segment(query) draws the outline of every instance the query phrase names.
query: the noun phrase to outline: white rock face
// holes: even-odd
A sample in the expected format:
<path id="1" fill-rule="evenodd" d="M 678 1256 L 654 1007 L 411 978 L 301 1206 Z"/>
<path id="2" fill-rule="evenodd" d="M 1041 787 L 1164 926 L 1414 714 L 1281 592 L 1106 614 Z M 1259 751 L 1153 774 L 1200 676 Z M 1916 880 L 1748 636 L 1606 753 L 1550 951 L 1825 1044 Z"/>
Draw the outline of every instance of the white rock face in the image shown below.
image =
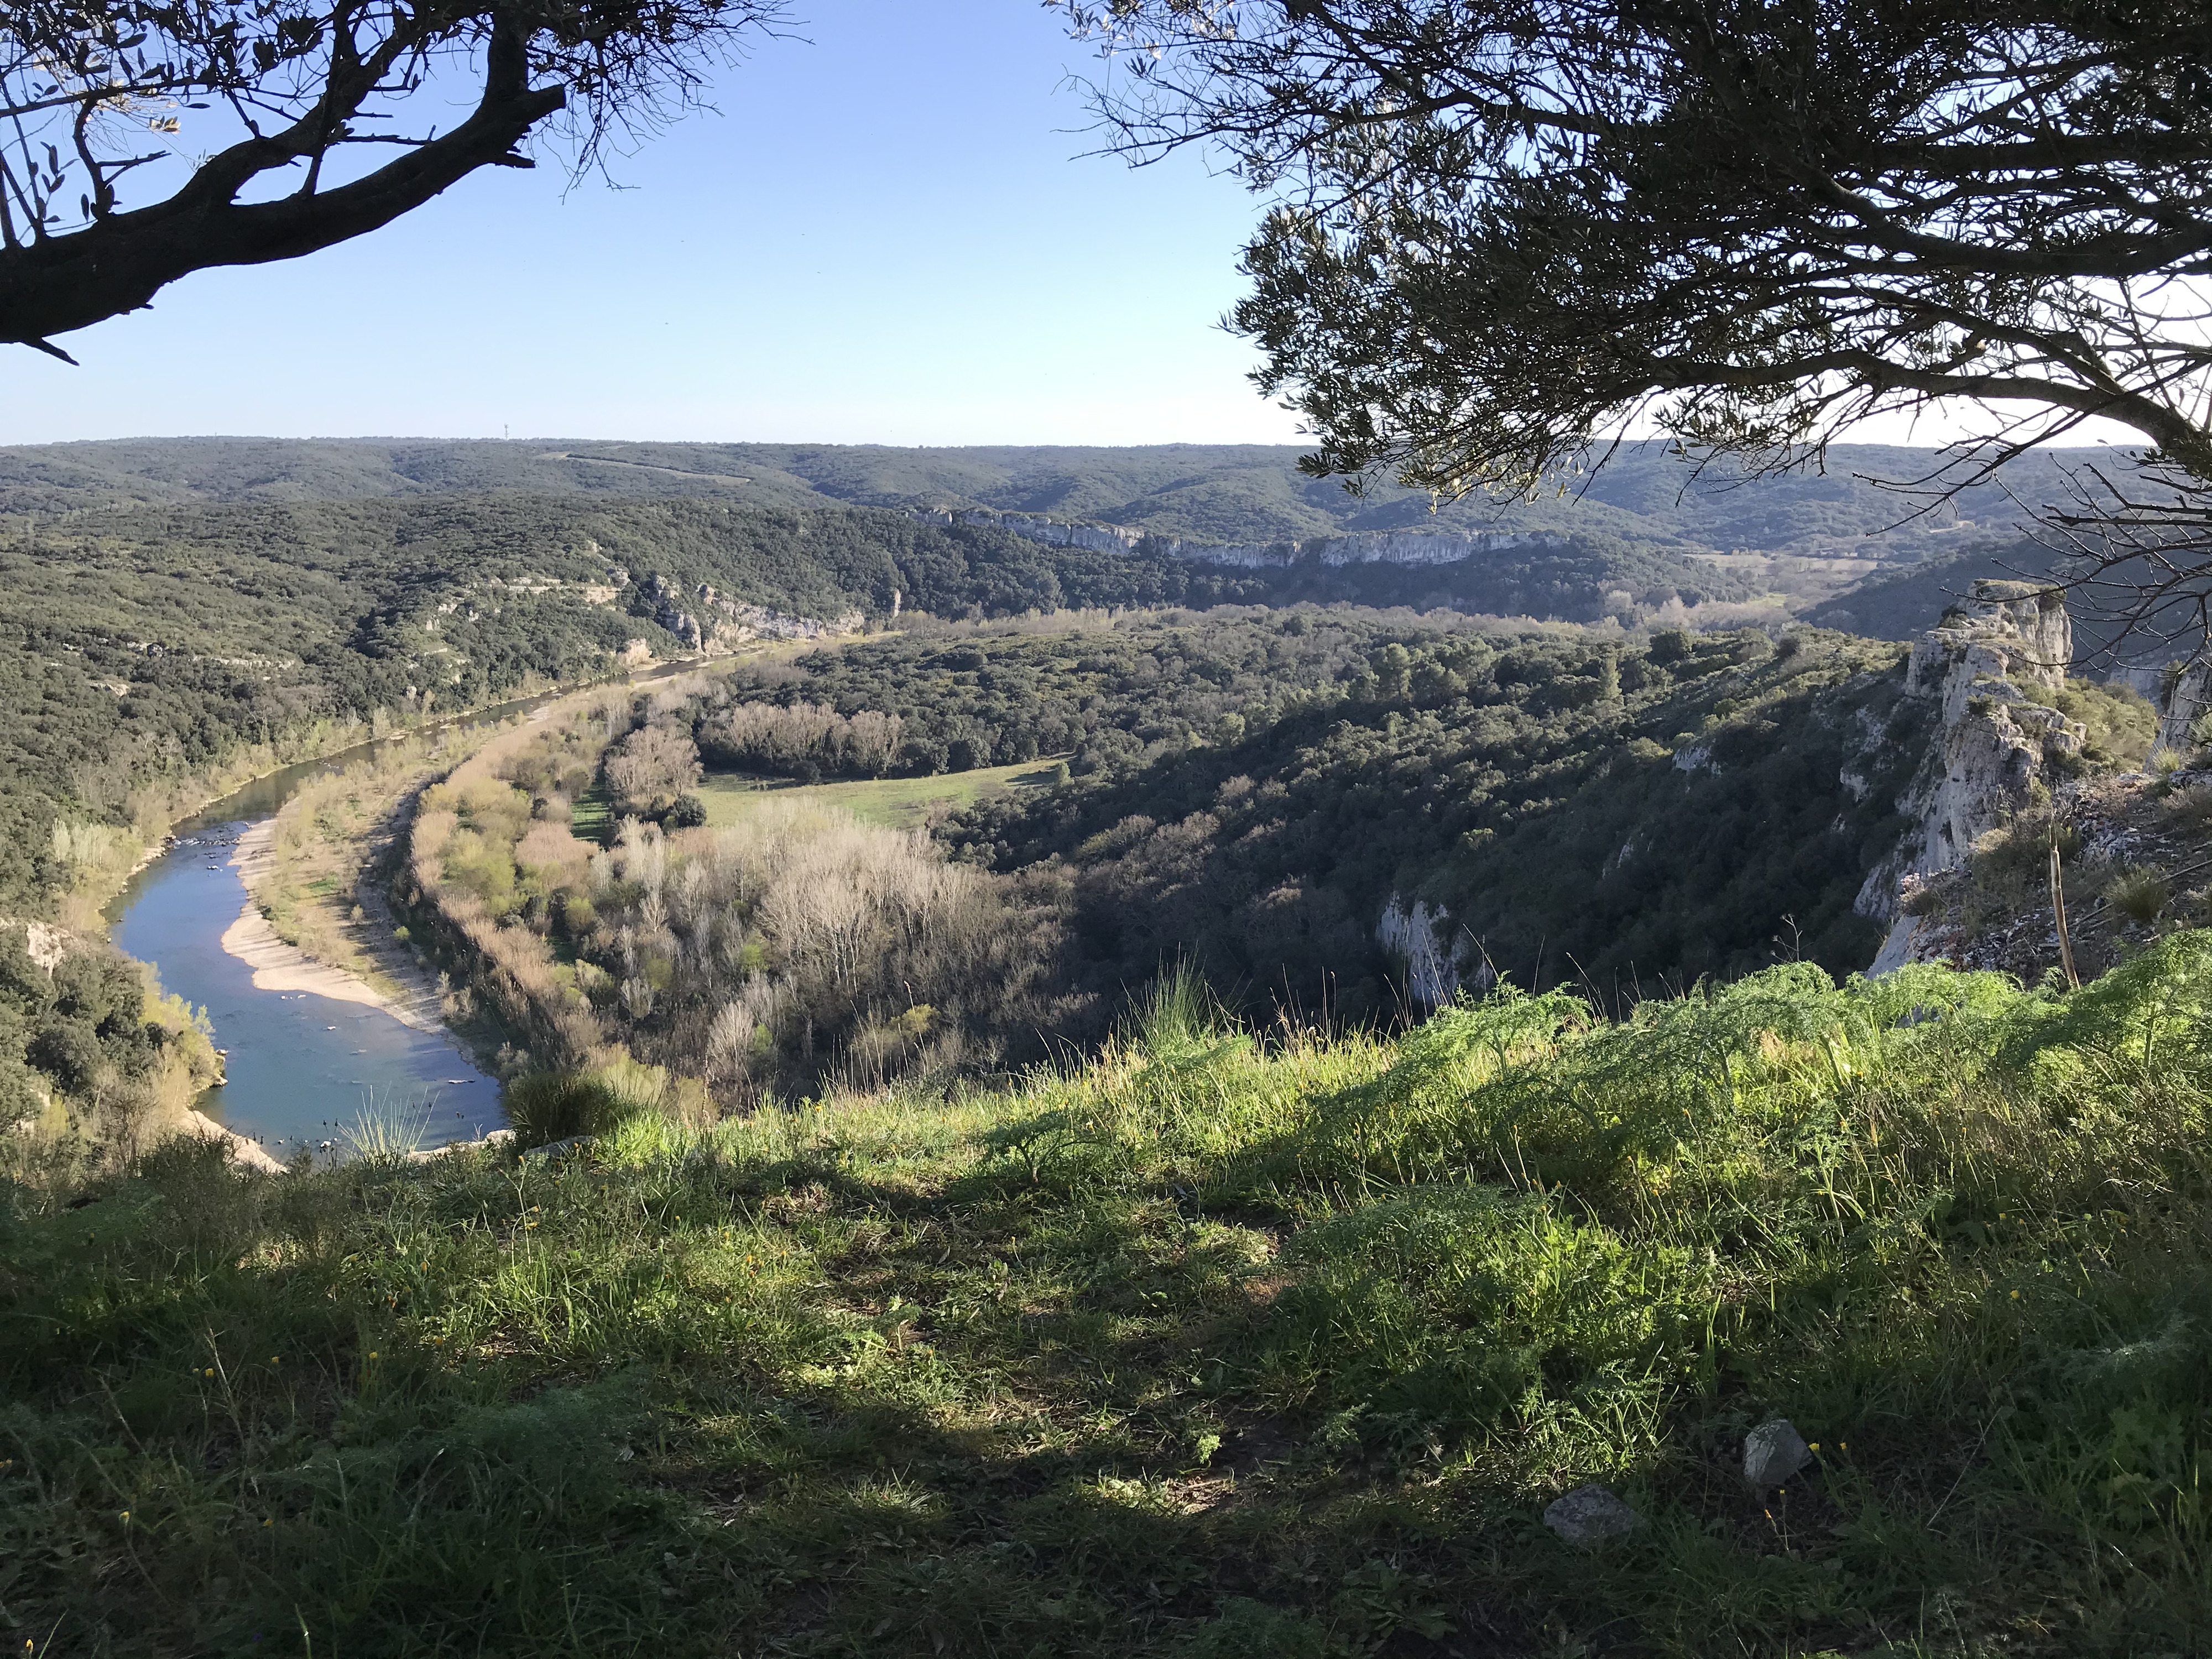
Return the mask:
<path id="1" fill-rule="evenodd" d="M 653 606 L 653 619 L 692 648 L 726 653 L 756 639 L 813 639 L 826 634 L 857 631 L 865 620 L 859 611 L 823 620 L 792 615 L 720 594 L 711 585 L 701 584 L 696 595 L 688 595 L 674 584 L 652 574 L 639 590 Z"/>
<path id="2" fill-rule="evenodd" d="M 2106 678 L 2109 684 L 2127 686 L 2150 702 L 2159 715 L 2160 725 L 2151 751 L 2153 758 L 2169 751 L 2191 752 L 2201 746 L 2191 730 L 2199 720 L 2212 712 L 2212 663 L 2201 662 L 2185 666 L 2174 660 L 2151 660 L 2115 667 Z"/>
<path id="3" fill-rule="evenodd" d="M 1206 544 L 1119 526 L 1069 524 L 1037 515 L 983 509 L 916 509 L 915 516 L 928 523 L 992 526 L 1045 544 L 1115 552 L 1145 550 L 1188 560 L 1249 568 L 1282 567 L 1308 560 L 1328 566 L 1378 562 L 1417 565 L 1451 563 L 1490 552 L 1521 547 L 1559 545 L 1566 538 L 1553 532 L 1426 533 L 1401 531 L 1352 532 L 1346 535 L 1261 544 Z"/>
<path id="4" fill-rule="evenodd" d="M 1746 1483 L 1754 1488 L 1780 1486 L 1812 1461 L 1812 1452 L 1790 1420 L 1777 1419 L 1755 1427 L 1745 1437 L 1743 1472 Z"/>
<path id="5" fill-rule="evenodd" d="M 1887 971 L 1913 959 L 1913 919 L 1898 915 L 1898 890 L 1905 876 L 1933 874 L 1960 866 L 1978 840 L 2028 803 L 2051 755 L 2078 753 L 2086 734 L 2080 724 L 2028 698 L 2024 687 L 2052 693 L 2063 686 L 2072 653 L 2072 624 L 2062 605 L 2021 584 L 1982 583 L 1962 615 L 1954 614 L 1914 644 L 1907 672 L 1905 695 L 1937 702 L 1937 728 L 1929 762 L 1899 805 L 1919 819 L 1893 855 L 1870 872 L 1854 905 L 1859 914 L 1895 922 L 1870 973 Z"/>
<path id="6" fill-rule="evenodd" d="M 1544 1524 L 1568 1543 L 1588 1547 L 1630 1534 L 1642 1524 L 1641 1518 L 1630 1505 L 1602 1486 L 1591 1483 L 1567 1493 L 1547 1506 L 1543 1515 Z"/>
<path id="7" fill-rule="evenodd" d="M 1462 977 L 1455 951 L 1442 934 L 1449 920 L 1442 908 L 1431 909 L 1426 901 L 1416 899 L 1409 908 L 1395 892 L 1385 905 L 1377 927 L 1377 939 L 1385 949 L 1403 957 L 1408 964 L 1408 991 L 1413 999 L 1429 1010 L 1449 1004 L 1459 990 Z"/>
<path id="8" fill-rule="evenodd" d="M 1693 773 L 1711 764 L 1713 744 L 1708 741 L 1691 743 L 1675 752 L 1673 758 L 1673 765 L 1676 769 L 1687 773 Z"/>
<path id="9" fill-rule="evenodd" d="M 0 919 L 0 929 L 22 928 L 27 953 L 38 967 L 51 973 L 74 948 L 74 938 L 67 929 L 42 921 Z"/>
<path id="10" fill-rule="evenodd" d="M 2212 710 L 2212 665 L 2200 661 L 2174 676 L 2160 670 L 2154 688 L 2147 693 L 2160 712 L 2160 728 L 2152 750 L 2154 757 L 2171 750 L 2186 752 L 2197 747 L 2191 731 L 2199 719 Z"/>

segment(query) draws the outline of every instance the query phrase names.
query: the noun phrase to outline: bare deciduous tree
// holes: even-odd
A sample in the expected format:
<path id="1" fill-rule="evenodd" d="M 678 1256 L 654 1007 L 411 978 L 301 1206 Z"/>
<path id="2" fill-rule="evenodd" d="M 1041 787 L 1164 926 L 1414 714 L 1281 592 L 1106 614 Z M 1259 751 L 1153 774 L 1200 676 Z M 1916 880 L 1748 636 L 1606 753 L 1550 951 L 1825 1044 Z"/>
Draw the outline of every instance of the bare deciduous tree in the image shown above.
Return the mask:
<path id="1" fill-rule="evenodd" d="M 696 748 L 690 736 L 669 723 L 643 726 L 623 741 L 605 762 L 607 785 L 620 805 L 629 811 L 661 811 L 697 784 L 703 772 Z"/>
<path id="2" fill-rule="evenodd" d="M 809 762 L 824 772 L 881 775 L 896 759 L 903 728 L 902 717 L 864 709 L 848 719 L 829 706 L 802 702 L 787 706 L 762 702 L 740 702 L 731 706 L 706 729 L 708 742 L 738 766 L 788 772 Z"/>
<path id="3" fill-rule="evenodd" d="M 0 9 L 0 338 L 67 357 L 52 337 L 146 305 L 163 286 L 198 270 L 296 258 L 385 226 L 483 166 L 532 167 L 526 144 L 547 131 L 566 139 L 574 162 L 589 166 L 611 133 L 648 130 L 696 101 L 709 67 L 732 56 L 747 34 L 774 30 L 781 0 L 27 0 Z M 448 119 L 457 93 L 474 97 L 464 119 Z"/>

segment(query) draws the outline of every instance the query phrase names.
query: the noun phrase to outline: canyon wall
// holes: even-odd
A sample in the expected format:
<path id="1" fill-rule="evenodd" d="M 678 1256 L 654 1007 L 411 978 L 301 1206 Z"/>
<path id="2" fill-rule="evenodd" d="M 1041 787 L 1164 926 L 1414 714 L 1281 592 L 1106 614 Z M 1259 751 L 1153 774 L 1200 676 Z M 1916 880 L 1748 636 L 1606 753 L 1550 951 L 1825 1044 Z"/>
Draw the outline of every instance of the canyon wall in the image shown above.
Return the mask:
<path id="1" fill-rule="evenodd" d="M 1362 532 L 1303 540 L 1249 544 L 1210 544 L 1118 526 L 1066 523 L 1039 515 L 981 509 L 915 509 L 915 517 L 935 524 L 989 526 L 1049 544 L 1113 552 L 1149 551 L 1191 561 L 1247 568 L 1279 568 L 1309 561 L 1329 567 L 1363 563 L 1446 564 L 1507 549 L 1562 545 L 1568 538 L 1553 532 L 1425 532 L 1404 531 Z"/>
<path id="2" fill-rule="evenodd" d="M 1869 875 L 1856 907 L 1861 914 L 1893 924 L 1869 972 L 1880 974 L 1915 959 L 1920 919 L 1899 913 L 1899 893 L 1906 879 L 1937 874 L 1962 866 L 1978 840 L 2037 798 L 2055 758 L 2081 751 L 2084 728 L 2041 701 L 2062 688 L 2073 651 L 2071 621 L 2056 595 L 2017 582 L 1978 583 L 1972 598 L 1914 644 L 1906 673 L 1905 695 L 1936 702 L 1937 723 L 1928 758 L 1899 806 L 1914 820 L 1893 854 Z"/>

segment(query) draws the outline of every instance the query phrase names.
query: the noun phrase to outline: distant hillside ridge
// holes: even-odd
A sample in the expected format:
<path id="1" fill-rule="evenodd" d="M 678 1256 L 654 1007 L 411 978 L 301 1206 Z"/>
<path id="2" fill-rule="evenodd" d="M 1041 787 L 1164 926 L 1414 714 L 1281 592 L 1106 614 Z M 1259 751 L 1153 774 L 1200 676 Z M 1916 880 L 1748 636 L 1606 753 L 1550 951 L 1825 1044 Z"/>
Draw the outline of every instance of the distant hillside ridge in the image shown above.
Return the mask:
<path id="1" fill-rule="evenodd" d="M 2112 450 L 2039 451 L 2011 462 L 1996 478 L 1938 505 L 1896 485 L 1928 477 L 1942 460 L 1936 451 L 1865 444 L 1832 447 L 1823 471 L 1752 479 L 1726 463 L 1697 469 L 1659 442 L 1624 445 L 1599 468 L 1540 501 L 1474 499 L 1438 505 L 1426 494 L 1380 481 L 1356 496 L 1338 481 L 1299 473 L 1296 446 L 1168 444 L 1115 448 L 1017 446 L 910 448 L 861 445 L 653 443 L 597 441 L 293 440 L 212 437 L 0 447 L 0 514 L 55 513 L 155 505 L 302 501 L 513 491 L 617 499 L 702 496 L 755 506 L 861 506 L 980 510 L 1103 526 L 1224 546 L 1270 544 L 1376 532 L 1442 531 L 1464 534 L 1594 533 L 1683 550 L 1749 551 L 1915 562 L 1967 531 L 2007 532 L 2043 503 L 2066 498 L 2067 474 L 2094 457 L 2108 471 L 2118 458 Z"/>

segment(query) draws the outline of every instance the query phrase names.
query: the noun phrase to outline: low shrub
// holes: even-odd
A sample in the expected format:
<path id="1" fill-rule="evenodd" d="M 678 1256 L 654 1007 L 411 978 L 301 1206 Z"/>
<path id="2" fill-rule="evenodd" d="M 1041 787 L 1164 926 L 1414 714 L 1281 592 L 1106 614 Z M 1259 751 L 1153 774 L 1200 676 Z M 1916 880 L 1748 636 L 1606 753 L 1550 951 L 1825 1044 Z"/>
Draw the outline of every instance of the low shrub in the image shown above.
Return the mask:
<path id="1" fill-rule="evenodd" d="M 517 1078 L 505 1086 L 501 1098 L 505 1113 L 520 1146 L 533 1146 L 606 1133 L 635 1112 L 635 1105 L 603 1079 L 589 1073 L 539 1071 Z"/>
<path id="2" fill-rule="evenodd" d="M 2172 883 L 2163 872 L 2148 866 L 2125 866 L 2117 871 L 2104 886 L 2104 897 L 2118 911 L 2139 925 L 2150 925 L 2166 909 L 2172 896 Z"/>
<path id="3" fill-rule="evenodd" d="M 2166 797 L 2161 805 L 2162 815 L 2178 828 L 2199 831 L 2212 824 L 2212 781 L 2201 781 L 2176 788 Z"/>

